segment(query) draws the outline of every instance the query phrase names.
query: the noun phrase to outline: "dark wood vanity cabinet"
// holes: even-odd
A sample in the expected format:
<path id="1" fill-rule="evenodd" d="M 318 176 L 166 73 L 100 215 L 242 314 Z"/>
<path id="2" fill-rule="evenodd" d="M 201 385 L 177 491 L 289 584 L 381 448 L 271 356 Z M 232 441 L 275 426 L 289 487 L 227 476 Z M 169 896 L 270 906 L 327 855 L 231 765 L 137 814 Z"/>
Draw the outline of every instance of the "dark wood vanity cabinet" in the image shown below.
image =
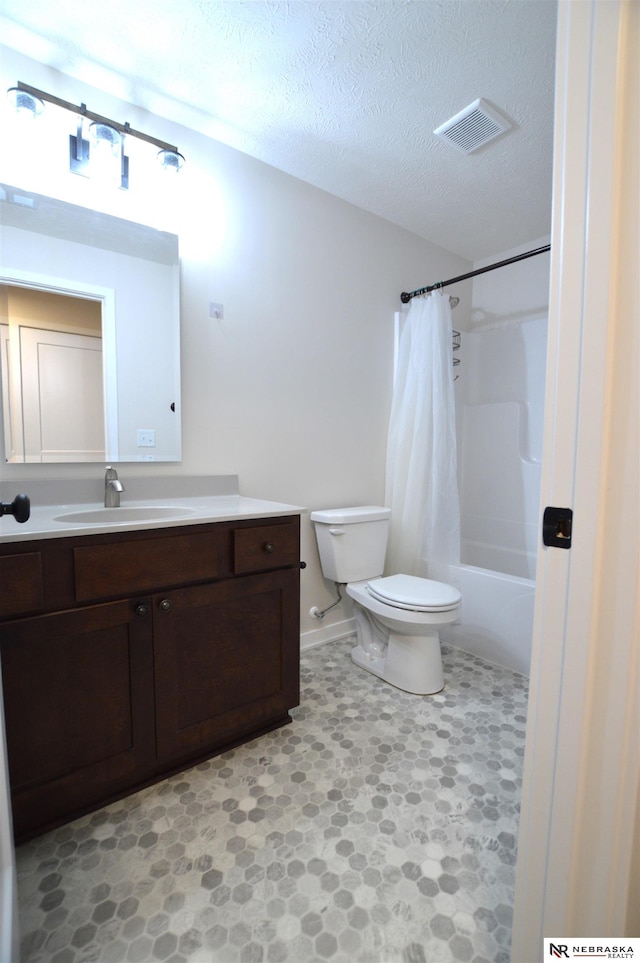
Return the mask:
<path id="1" fill-rule="evenodd" d="M 242 735 L 262 729 L 273 720 L 281 720 L 292 704 L 283 694 L 295 692 L 297 705 L 298 667 L 296 658 L 284 658 L 285 641 L 294 635 L 299 649 L 299 619 L 296 606 L 289 604 L 298 591 L 298 573 L 290 569 L 180 589 L 154 598 L 154 645 L 155 691 L 158 708 L 156 731 L 158 759 L 170 762 L 221 747 Z"/>
<path id="2" fill-rule="evenodd" d="M 299 516 L 284 517 L 132 532 L 115 535 L 91 535 L 0 545 L 0 571 L 18 571 L 29 577 L 30 587 L 0 601 L 0 640 L 7 742 L 15 837 L 20 841 L 291 720 L 288 712 L 299 702 Z"/>
<path id="3" fill-rule="evenodd" d="M 121 601 L 15 621 L 0 626 L 4 707 L 15 835 L 18 840 L 35 831 L 74 815 L 135 783 L 138 775 L 153 765 L 155 748 L 151 622 L 137 618 L 129 601 Z"/>

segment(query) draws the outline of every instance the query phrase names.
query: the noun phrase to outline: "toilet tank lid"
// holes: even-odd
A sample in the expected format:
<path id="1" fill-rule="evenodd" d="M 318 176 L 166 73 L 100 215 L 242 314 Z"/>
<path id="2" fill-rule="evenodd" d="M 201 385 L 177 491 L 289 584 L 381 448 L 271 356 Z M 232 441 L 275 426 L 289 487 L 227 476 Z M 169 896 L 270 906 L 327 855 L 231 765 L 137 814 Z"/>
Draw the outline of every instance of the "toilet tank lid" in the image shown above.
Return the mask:
<path id="1" fill-rule="evenodd" d="M 387 508 L 378 506 L 356 506 L 356 507 L 321 510 L 311 512 L 311 521 L 325 524 L 340 525 L 390 519 L 391 510 Z"/>

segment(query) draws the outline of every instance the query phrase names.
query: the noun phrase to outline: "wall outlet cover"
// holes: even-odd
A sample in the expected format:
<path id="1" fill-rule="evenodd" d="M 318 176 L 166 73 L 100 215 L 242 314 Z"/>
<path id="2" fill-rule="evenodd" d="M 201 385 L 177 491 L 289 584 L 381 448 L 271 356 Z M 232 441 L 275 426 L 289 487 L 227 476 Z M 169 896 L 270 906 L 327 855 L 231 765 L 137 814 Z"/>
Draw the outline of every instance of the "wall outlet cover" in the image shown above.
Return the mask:
<path id="1" fill-rule="evenodd" d="M 137 434 L 137 443 L 138 447 L 155 447 L 155 430 L 151 429 L 138 429 Z"/>

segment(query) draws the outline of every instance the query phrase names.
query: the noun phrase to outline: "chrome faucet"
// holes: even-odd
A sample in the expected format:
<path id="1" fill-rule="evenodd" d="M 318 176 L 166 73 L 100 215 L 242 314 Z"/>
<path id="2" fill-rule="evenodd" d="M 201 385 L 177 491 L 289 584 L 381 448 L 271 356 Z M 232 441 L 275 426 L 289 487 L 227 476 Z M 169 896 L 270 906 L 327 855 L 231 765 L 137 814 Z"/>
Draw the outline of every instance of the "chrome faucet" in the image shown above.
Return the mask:
<path id="1" fill-rule="evenodd" d="M 120 493 L 124 491 L 124 487 L 118 479 L 117 471 L 111 466 L 106 466 L 105 477 L 105 488 L 104 507 L 120 507 Z"/>

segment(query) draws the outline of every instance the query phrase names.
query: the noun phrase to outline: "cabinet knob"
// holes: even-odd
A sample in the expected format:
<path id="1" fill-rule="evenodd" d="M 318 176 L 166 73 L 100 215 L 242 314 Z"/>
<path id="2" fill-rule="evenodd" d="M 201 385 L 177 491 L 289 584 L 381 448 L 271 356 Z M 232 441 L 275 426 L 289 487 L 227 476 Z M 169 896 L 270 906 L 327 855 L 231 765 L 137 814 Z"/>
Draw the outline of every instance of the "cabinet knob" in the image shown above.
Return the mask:
<path id="1" fill-rule="evenodd" d="M 271 554 L 275 552 L 276 547 L 273 543 L 269 542 L 264 545 L 264 551 L 269 554 Z"/>
<path id="2" fill-rule="evenodd" d="M 163 599 L 160 603 L 160 609 L 164 612 L 169 612 L 172 608 L 173 603 L 168 599 Z"/>
<path id="3" fill-rule="evenodd" d="M 137 616 L 142 618 L 147 616 L 149 613 L 149 609 L 148 605 L 144 604 L 140 604 L 135 608 L 135 613 Z"/>

